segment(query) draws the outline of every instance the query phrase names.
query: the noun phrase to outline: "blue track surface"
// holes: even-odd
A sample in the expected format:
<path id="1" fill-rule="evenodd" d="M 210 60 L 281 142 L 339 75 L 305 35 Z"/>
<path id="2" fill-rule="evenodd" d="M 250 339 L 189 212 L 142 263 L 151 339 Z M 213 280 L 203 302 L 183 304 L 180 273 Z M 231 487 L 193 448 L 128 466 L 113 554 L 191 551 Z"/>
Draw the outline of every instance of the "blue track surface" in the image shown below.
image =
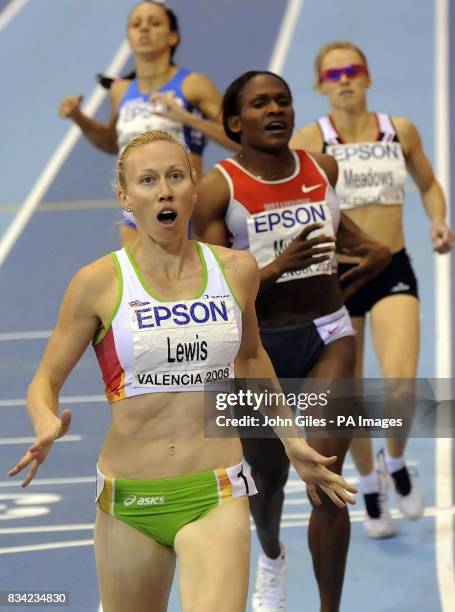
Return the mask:
<path id="1" fill-rule="evenodd" d="M 113 158 L 96 151 L 82 139 L 78 141 L 0 270 L 0 371 L 2 383 L 0 387 L 0 590 L 70 590 L 71 611 L 97 611 L 99 603 L 93 548 L 90 544 L 94 514 L 94 463 L 110 418 L 105 401 L 62 403 L 73 410 L 72 438 L 55 444 L 50 459 L 43 465 L 37 482 L 25 492 L 6 478 L 7 469 L 15 463 L 27 443 L 15 440 L 33 433 L 23 405 L 18 406 L 41 355 L 46 339 L 7 340 L 1 336 L 7 332 L 47 331 L 53 328 L 63 292 L 74 272 L 83 265 L 117 247 L 117 210 L 110 205 Z M 57 104 L 64 94 L 93 91 L 95 73 L 108 67 L 123 38 L 125 17 L 133 2 L 123 0 L 82 3 L 76 0 L 31 0 L 0 35 L 0 56 L 10 58 L 3 66 L 2 108 L 0 123 L 3 142 L 11 144 L 0 151 L 3 180 L 0 198 L 0 232 L 6 228 L 70 126 L 56 117 Z M 324 101 L 312 91 L 312 62 L 319 45 L 332 39 L 351 39 L 366 50 L 374 80 L 370 104 L 375 110 L 410 116 L 420 129 L 429 157 L 433 157 L 434 75 L 433 1 L 420 0 L 418 11 L 413 0 L 397 0 L 393 3 L 362 0 L 360 12 L 358 0 L 305 0 L 283 71 L 295 93 L 298 125 L 307 124 L 326 110 Z M 342 606 L 342 612 L 437 612 L 441 610 L 436 572 L 435 525 L 435 440 L 414 439 L 410 441 L 408 457 L 418 468 L 428 507 L 427 516 L 416 525 L 398 520 L 399 536 L 384 542 L 367 541 L 363 534 L 361 504 L 352 513 L 352 539 Z M 183 41 L 176 60 L 209 75 L 222 89 L 233 77 L 250 68 L 267 68 L 286 4 L 283 0 L 222 0 L 178 0 L 172 3 L 182 23 Z M 289 554 L 289 612 L 317 611 L 317 594 L 306 540 L 309 504 L 301 484 L 292 476 L 287 488 L 282 537 Z M 417 193 L 409 192 L 406 204 L 406 231 L 408 243 L 421 284 L 423 336 L 420 376 L 434 376 L 434 335 L 433 270 L 427 223 Z M 63 397 L 102 395 L 102 386 L 93 354 L 88 350 L 63 389 Z M 207 167 L 225 154 L 220 148 L 210 144 Z M 377 364 L 369 351 L 367 374 L 377 375 Z M 252 582 L 258 553 L 257 539 L 253 537 Z M 345 476 L 355 482 L 355 473 L 349 458 Z M 168 611 L 180 610 L 174 589 Z M 106 102 L 99 108 L 98 117 L 107 118 Z M 82 208 L 80 203 L 93 202 L 93 208 Z M 24 70 L 27 65 L 27 78 L 17 78 Z M 455 32 L 455 12 L 451 12 L 452 24 Z M 0 0 L 0 11 L 9 3 Z M 451 140 L 455 160 L 455 140 Z"/>

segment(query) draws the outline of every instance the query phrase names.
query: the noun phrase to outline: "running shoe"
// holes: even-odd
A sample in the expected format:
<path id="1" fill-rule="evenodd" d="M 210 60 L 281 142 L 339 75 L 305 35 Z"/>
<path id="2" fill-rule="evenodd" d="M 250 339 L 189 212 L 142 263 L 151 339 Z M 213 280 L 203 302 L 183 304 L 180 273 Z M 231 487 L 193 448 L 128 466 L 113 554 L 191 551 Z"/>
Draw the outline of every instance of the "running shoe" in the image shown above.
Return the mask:
<path id="1" fill-rule="evenodd" d="M 393 484 L 395 490 L 397 505 L 402 515 L 409 520 L 418 520 L 423 516 L 425 507 L 423 495 L 415 479 L 406 466 L 395 472 L 389 473 L 386 466 L 384 449 L 378 452 L 378 460 L 379 468 L 388 480 L 390 484 Z"/>
<path id="2" fill-rule="evenodd" d="M 396 533 L 395 525 L 388 506 L 386 493 L 387 487 L 387 482 L 380 472 L 378 474 L 380 485 L 380 491 L 363 495 L 366 512 L 366 517 L 364 521 L 364 529 L 368 537 L 374 539 L 381 539 L 391 537 Z"/>
<path id="3" fill-rule="evenodd" d="M 285 612 L 286 608 L 286 593 L 287 571 L 287 560 L 285 551 L 283 545 L 280 546 L 284 555 L 283 563 L 279 571 L 273 571 L 263 563 L 263 554 L 260 555 L 259 560 L 254 593 L 252 599 L 252 608 L 253 612 Z"/>

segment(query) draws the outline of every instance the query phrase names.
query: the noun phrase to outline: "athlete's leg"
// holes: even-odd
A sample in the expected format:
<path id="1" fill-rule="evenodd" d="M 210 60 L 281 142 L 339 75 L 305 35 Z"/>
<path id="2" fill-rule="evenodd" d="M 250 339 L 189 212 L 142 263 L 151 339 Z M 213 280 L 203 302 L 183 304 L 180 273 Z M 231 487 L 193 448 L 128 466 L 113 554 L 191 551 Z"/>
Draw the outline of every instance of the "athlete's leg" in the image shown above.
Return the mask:
<path id="1" fill-rule="evenodd" d="M 321 604 L 320 612 L 338 612 L 340 604 L 344 575 L 350 535 L 350 523 L 347 508 L 341 509 L 334 505 L 330 499 L 322 493 L 321 495 L 322 505 L 313 507 L 310 520 L 308 538 L 313 561 L 313 565 L 319 589 Z M 355 339 L 350 336 L 338 340 L 327 346 L 318 361 L 309 374 L 307 378 L 326 378 L 330 379 L 353 378 L 355 363 Z M 309 437 L 308 441 L 311 446 L 326 456 L 337 455 L 337 462 L 330 468 L 341 475 L 344 458 L 350 444 L 350 439 L 329 438 L 325 439 L 316 439 Z"/>
<path id="2" fill-rule="evenodd" d="M 125 523 L 98 509 L 95 525 L 95 551 L 99 584 L 103 609 L 104 612 L 124 612 L 128 610 L 146 610 L 150 612 L 166 612 L 167 605 L 175 568 L 175 554 L 173 550 L 164 546 Z"/>
<path id="3" fill-rule="evenodd" d="M 179 577 L 182 612 L 245 612 L 248 588 L 250 549 L 250 529 L 247 497 L 239 497 L 231 500 L 213 509 L 202 518 L 185 526 L 177 533 L 174 544 L 179 562 Z"/>
<path id="4" fill-rule="evenodd" d="M 265 555 L 271 559 L 276 559 L 280 554 L 279 532 L 284 496 L 284 488 L 287 480 L 289 468 L 289 462 L 283 446 L 278 438 L 262 439 L 246 439 L 242 441 L 244 455 L 251 467 L 252 475 L 258 491 L 256 495 L 249 497 L 250 510 L 255 522 L 258 537 Z"/>
<path id="5" fill-rule="evenodd" d="M 406 295 L 396 295 L 387 297 L 377 302 L 371 311 L 371 332 L 374 345 L 381 367 L 383 378 L 406 379 L 412 379 L 416 378 L 419 349 L 419 301 L 414 296 Z M 397 382 L 390 391 L 394 397 L 402 406 L 407 408 L 406 416 L 410 419 L 415 405 L 410 398 L 412 394 L 412 383 L 402 382 Z M 388 438 L 387 443 L 388 451 L 391 457 L 402 457 L 405 448 L 407 436 L 397 438 Z"/>
<path id="6" fill-rule="evenodd" d="M 255 588 L 252 598 L 252 610 L 256 611 L 262 610 L 283 609 L 286 603 L 287 562 L 284 550 L 281 546 L 279 539 L 281 518 L 284 500 L 284 488 L 287 480 L 289 468 L 289 462 L 282 443 L 276 438 L 268 439 L 243 439 L 242 443 L 245 457 L 251 466 L 252 474 L 255 481 L 258 493 L 249 498 L 250 510 L 255 522 L 257 534 L 262 548 L 259 558 L 255 583 Z"/>
<path id="7" fill-rule="evenodd" d="M 365 476 L 371 474 L 374 469 L 374 461 L 372 444 L 370 438 L 361 438 L 353 437 L 350 448 L 351 453 L 357 469 L 361 476 Z M 365 317 L 352 317 L 351 320 L 356 333 L 356 359 L 354 376 L 357 380 L 363 378 L 363 365 L 364 353 L 365 331 Z"/>

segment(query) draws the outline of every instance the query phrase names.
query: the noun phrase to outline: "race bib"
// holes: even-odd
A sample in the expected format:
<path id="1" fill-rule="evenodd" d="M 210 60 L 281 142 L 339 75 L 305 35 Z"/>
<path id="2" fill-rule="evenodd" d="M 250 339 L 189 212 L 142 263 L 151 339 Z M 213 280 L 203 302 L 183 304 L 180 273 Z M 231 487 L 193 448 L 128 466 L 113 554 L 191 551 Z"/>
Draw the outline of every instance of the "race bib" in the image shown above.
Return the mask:
<path id="1" fill-rule="evenodd" d="M 340 202 L 340 208 L 349 209 L 370 204 L 379 204 L 386 205 L 403 203 L 406 177 L 406 166 L 401 145 L 397 142 L 379 142 L 340 144 L 328 146 L 326 152 L 335 158 L 339 166 L 339 172 L 336 192 Z"/>
<path id="2" fill-rule="evenodd" d="M 147 302 L 129 306 L 129 317 L 133 334 L 134 364 L 133 387 L 189 386 L 202 385 L 234 377 L 234 368 L 233 364 L 238 348 L 240 339 L 232 301 L 230 297 L 209 298 L 195 300 L 160 303 L 154 302 Z"/>
<path id="3" fill-rule="evenodd" d="M 146 131 L 155 130 L 159 130 L 167 132 L 183 142 L 184 138 L 183 125 L 167 118 L 159 116 L 155 112 L 162 112 L 164 109 L 161 103 L 153 103 L 141 98 L 126 102 L 119 110 L 119 117 L 116 125 L 119 149 L 125 147 L 133 138 Z M 176 102 L 183 107 L 184 103 L 181 98 L 176 97 Z"/>
<path id="4" fill-rule="evenodd" d="M 330 208 L 326 202 L 298 204 L 259 213 L 250 216 L 247 220 L 247 225 L 250 250 L 255 257 L 261 269 L 272 262 L 304 231 L 307 226 L 316 223 L 323 223 L 323 227 L 315 230 L 309 235 L 313 238 L 320 235 L 334 236 L 334 232 Z M 320 275 L 332 273 L 331 260 L 319 262 L 301 270 L 286 272 L 275 282 L 279 283 Z"/>

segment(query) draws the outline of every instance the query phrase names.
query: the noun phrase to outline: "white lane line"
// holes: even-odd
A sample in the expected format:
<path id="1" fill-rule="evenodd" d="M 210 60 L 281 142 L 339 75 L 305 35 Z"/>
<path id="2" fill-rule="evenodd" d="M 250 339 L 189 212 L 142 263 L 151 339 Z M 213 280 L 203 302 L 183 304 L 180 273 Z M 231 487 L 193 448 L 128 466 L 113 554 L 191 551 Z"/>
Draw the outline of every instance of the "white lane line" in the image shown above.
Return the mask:
<path id="1" fill-rule="evenodd" d="M 0 341 L 30 340 L 37 339 L 46 339 L 50 337 L 52 330 L 44 330 L 42 331 L 37 331 L 15 332 L 4 332 L 0 333 Z"/>
<path id="2" fill-rule="evenodd" d="M 93 539 L 86 539 L 82 540 L 74 540 L 13 547 L 8 547 L 0 548 L 0 554 L 7 554 L 64 548 L 93 545 Z M 310 513 L 290 513 L 283 515 L 282 528 L 290 528 L 302 526 L 307 526 L 310 517 Z M 62 531 L 91 530 L 95 526 L 92 524 L 79 524 L 75 525 L 58 525 L 41 528 L 40 531 Z M 1 528 L 0 533 L 5 535 L 13 533 L 39 533 L 38 528 L 27 528 L 10 530 Z M 357 510 L 355 511 L 350 511 L 350 516 L 351 522 L 356 523 L 362 521 L 364 517 L 364 510 Z M 425 518 L 437 516 L 442 510 L 434 506 L 425 509 Z M 392 513 L 393 518 L 398 519 L 402 518 L 398 510 L 394 509 Z M 455 506 L 449 509 L 452 517 L 455 513 Z M 254 531 L 254 523 L 251 526 Z"/>
<path id="3" fill-rule="evenodd" d="M 272 54 L 272 55 L 269 65 L 269 70 L 277 73 L 281 73 L 293 38 L 296 26 L 298 22 L 299 15 L 303 5 L 303 0 L 288 0 L 288 2 Z"/>
<path id="4" fill-rule="evenodd" d="M 455 513 L 455 506 L 448 508 L 442 508 L 435 506 L 430 506 L 425 508 L 424 516 L 425 518 L 438 516 L 438 514 L 448 512 L 453 516 Z M 309 519 L 312 512 L 285 512 L 282 517 L 282 522 L 285 523 L 286 521 L 300 519 Z M 349 508 L 350 520 L 356 522 L 362 520 L 365 516 L 364 508 L 354 509 Z M 391 514 L 394 519 L 401 519 L 405 520 L 398 508 L 391 508 L 390 510 Z"/>
<path id="5" fill-rule="evenodd" d="M 85 546 L 93 546 L 93 539 L 86 539 L 84 540 L 74 540 L 40 544 L 32 545 L 27 545 L 14 547 L 10 547 L 0 548 L 0 554 L 8 554 L 26 552 L 38 551 Z"/>
<path id="6" fill-rule="evenodd" d="M 96 482 L 96 476 L 84 476 L 82 477 L 51 478 L 45 479 L 34 479 L 27 487 L 38 486 L 56 485 L 79 484 L 92 484 Z M 21 481 L 17 480 L 7 480 L 5 481 L 0 481 L 0 488 L 19 487 L 21 486 Z"/>
<path id="7" fill-rule="evenodd" d="M 0 32 L 5 28 L 18 13 L 21 10 L 25 7 L 29 0 L 14 0 L 0 13 Z"/>
<path id="8" fill-rule="evenodd" d="M 435 460 L 436 470 L 436 505 L 441 508 L 436 517 L 435 535 L 436 541 L 436 565 L 441 603 L 441 612 L 447 612 L 455 610 L 454 544 L 454 519 L 451 507 L 453 502 L 452 496 L 453 486 L 452 461 L 452 438 L 437 438 L 436 443 L 436 455 Z"/>
<path id="9" fill-rule="evenodd" d="M 4 445 L 31 444 L 35 442 L 36 437 L 18 437 L 16 438 L 0 438 L 0 446 Z M 68 442 L 73 442 L 82 440 L 82 435 L 67 435 L 62 438 L 56 440 L 55 443 Z"/>
<path id="10" fill-rule="evenodd" d="M 47 164 L 27 197 L 0 241 L 0 267 L 3 263 L 24 229 L 47 190 L 61 168 L 64 162 L 71 152 L 81 135 L 81 130 L 73 124 L 69 129 Z M 121 45 L 109 67 L 106 69 L 106 73 L 116 75 L 122 70 L 130 54 L 130 48 L 125 40 Z M 84 108 L 84 112 L 89 116 L 93 116 L 101 105 L 106 95 L 106 91 L 97 85 Z"/>
<path id="11" fill-rule="evenodd" d="M 84 523 L 82 524 L 69 524 L 37 526 L 6 528 L 0 528 L 0 535 L 24 534 L 29 533 L 48 533 L 72 531 L 93 530 L 95 524 L 91 523 Z"/>
<path id="12" fill-rule="evenodd" d="M 448 0 L 436 0 L 435 7 L 436 11 L 435 20 L 435 43 L 436 49 L 434 66 L 435 74 L 435 173 L 442 186 L 447 202 L 447 218 L 450 225 L 450 125 L 449 102 L 449 67 L 448 63 L 449 51 L 449 15 Z M 450 255 L 441 255 L 435 254 L 434 259 L 436 280 L 435 285 L 436 339 L 436 378 L 452 378 L 452 349 L 451 345 L 452 335 L 451 300 L 451 262 Z"/>
<path id="13" fill-rule="evenodd" d="M 452 460 L 453 450 L 451 438 L 440 438 L 436 438 L 435 453 L 436 487 L 436 503 L 439 508 L 447 508 L 437 514 L 435 532 L 436 544 L 436 566 L 441 604 L 441 612 L 449 612 L 455 609 L 454 518 L 450 509 L 453 503 L 453 483 Z M 446 195 L 447 201 L 447 218 L 450 225 L 450 136 L 449 85 L 449 55 L 450 51 L 449 38 L 449 0 L 435 0 L 435 28 L 434 32 L 435 46 L 434 68 L 435 78 L 435 132 L 436 174 Z M 451 261 L 449 255 L 435 255 L 435 269 L 436 359 L 435 372 L 437 378 L 452 378 L 452 327 L 451 304 Z M 440 411 L 437 417 L 437 429 L 442 424 Z M 454 418 L 448 413 L 447 418 Z M 444 423 L 447 428 L 451 423 Z"/>
<path id="14" fill-rule="evenodd" d="M 90 403 L 107 402 L 105 395 L 85 395 L 83 396 L 64 396 L 59 399 L 60 405 L 67 404 L 79 404 Z M 12 399 L 0 400 L 0 407 L 17 407 L 26 406 L 26 398 L 22 398 L 20 399 Z"/>

